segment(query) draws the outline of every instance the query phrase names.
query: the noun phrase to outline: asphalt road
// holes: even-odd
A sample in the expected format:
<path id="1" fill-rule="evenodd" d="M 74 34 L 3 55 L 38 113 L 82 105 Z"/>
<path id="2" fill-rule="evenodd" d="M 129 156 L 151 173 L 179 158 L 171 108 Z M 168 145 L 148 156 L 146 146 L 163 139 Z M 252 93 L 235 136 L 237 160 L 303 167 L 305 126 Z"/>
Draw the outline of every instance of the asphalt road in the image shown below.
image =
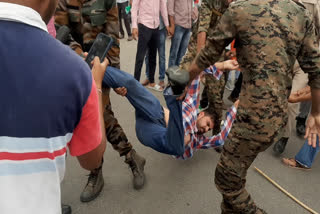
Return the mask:
<path id="1" fill-rule="evenodd" d="M 87 172 L 80 167 L 75 158 L 69 156 L 67 162 L 67 170 L 65 178 L 62 184 L 62 198 L 63 202 L 71 205 L 74 214 L 211 214 L 220 213 L 221 196 L 214 184 L 214 171 L 220 155 L 213 150 L 198 151 L 192 159 L 186 161 L 176 160 L 170 156 L 158 153 L 142 145 L 135 136 L 135 125 L 134 110 L 126 99 L 118 96 L 112 91 L 111 99 L 114 111 L 128 138 L 138 153 L 147 159 L 145 170 L 147 181 L 145 187 L 139 191 L 134 190 L 132 186 L 132 174 L 129 168 L 109 144 L 105 153 L 103 171 L 105 182 L 105 186 L 101 194 L 96 200 L 89 203 L 81 203 L 79 199 L 81 192 L 87 181 Z M 304 141 L 292 133 L 289 143 L 284 154 L 279 157 L 273 155 L 272 148 L 259 155 L 252 166 L 257 166 L 289 192 L 316 211 L 320 212 L 320 168 L 319 159 L 316 159 L 311 171 L 304 171 L 288 168 L 281 163 L 281 157 L 293 157 L 300 148 Z M 251 167 L 248 171 L 247 182 L 247 188 L 258 205 L 270 214 L 303 214 L 308 212 L 277 189 Z M 133 75 L 137 41 L 128 42 L 124 38 L 121 42 L 121 68 Z M 165 103 L 160 92 L 153 92 L 160 100 L 163 105 Z M 167 40 L 167 57 L 170 46 L 170 40 Z M 145 79 L 143 74 L 141 80 Z"/>

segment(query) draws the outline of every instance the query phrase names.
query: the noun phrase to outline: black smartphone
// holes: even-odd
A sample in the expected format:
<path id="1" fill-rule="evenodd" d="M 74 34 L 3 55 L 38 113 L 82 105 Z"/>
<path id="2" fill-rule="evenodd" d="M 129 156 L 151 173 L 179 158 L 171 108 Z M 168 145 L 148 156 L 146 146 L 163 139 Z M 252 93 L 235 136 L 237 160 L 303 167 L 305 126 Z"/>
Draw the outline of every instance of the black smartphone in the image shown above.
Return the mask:
<path id="1" fill-rule="evenodd" d="M 85 62 L 86 61 L 90 68 L 92 68 L 91 62 L 92 62 L 95 56 L 97 56 L 99 57 L 101 62 L 104 60 L 108 52 L 112 46 L 113 42 L 113 38 L 103 33 L 99 33 L 96 38 L 88 53 L 88 57 L 87 55 Z"/>

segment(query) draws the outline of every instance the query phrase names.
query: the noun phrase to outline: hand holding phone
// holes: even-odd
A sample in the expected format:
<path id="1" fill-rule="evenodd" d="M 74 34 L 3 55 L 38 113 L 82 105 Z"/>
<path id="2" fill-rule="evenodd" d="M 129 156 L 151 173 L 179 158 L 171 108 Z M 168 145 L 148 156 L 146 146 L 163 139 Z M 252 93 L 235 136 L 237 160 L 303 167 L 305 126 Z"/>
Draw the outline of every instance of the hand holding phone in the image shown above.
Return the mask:
<path id="1" fill-rule="evenodd" d="M 91 63 L 94 59 L 95 56 L 99 57 L 101 63 L 102 62 L 103 62 L 108 52 L 112 46 L 113 42 L 113 41 L 112 37 L 102 33 L 99 33 L 96 38 L 88 53 L 88 57 L 87 55 L 85 62 L 86 61 L 90 68 L 92 68 L 92 64 Z"/>

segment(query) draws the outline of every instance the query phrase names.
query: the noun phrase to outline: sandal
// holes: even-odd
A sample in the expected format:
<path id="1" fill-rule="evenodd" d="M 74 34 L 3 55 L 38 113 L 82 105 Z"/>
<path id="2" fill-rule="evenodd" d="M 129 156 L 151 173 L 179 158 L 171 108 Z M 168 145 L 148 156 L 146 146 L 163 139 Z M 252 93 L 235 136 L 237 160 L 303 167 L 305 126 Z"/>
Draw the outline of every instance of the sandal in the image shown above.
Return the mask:
<path id="1" fill-rule="evenodd" d="M 150 83 L 148 79 L 145 79 L 141 84 L 144 86 L 148 85 Z"/>
<path id="2" fill-rule="evenodd" d="M 297 162 L 294 158 L 283 158 L 282 161 L 284 164 L 292 168 L 304 170 L 308 171 L 312 169 L 307 167 L 306 167 Z"/>
<path id="3" fill-rule="evenodd" d="M 165 89 L 157 84 L 153 85 L 152 84 L 151 82 L 150 85 L 149 83 L 146 87 L 153 90 L 160 92 L 161 92 Z"/>
<path id="4" fill-rule="evenodd" d="M 159 80 L 159 86 L 163 88 L 165 88 L 165 83 L 162 79 L 160 82 Z"/>

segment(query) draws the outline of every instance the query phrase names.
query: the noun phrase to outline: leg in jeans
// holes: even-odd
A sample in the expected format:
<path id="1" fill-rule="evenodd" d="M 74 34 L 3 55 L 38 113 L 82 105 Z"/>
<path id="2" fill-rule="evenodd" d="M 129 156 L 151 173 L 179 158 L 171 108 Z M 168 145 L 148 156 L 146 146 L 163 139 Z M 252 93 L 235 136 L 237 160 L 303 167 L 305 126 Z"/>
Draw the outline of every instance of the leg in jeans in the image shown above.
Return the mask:
<path id="1" fill-rule="evenodd" d="M 128 5 L 128 1 L 121 4 L 123 4 L 122 8 L 123 6 L 122 12 L 123 10 L 123 14 L 124 22 L 127 32 L 128 36 L 132 36 L 131 30 L 130 19 L 130 15 L 125 12 L 125 9 Z"/>
<path id="2" fill-rule="evenodd" d="M 182 102 L 176 100 L 176 96 L 170 95 L 172 93 L 167 93 L 171 88 L 167 88 L 164 94 L 167 105 L 170 111 L 170 118 L 169 123 L 167 129 L 164 124 L 155 123 L 145 116 L 138 111 L 136 111 L 136 130 L 137 138 L 145 145 L 150 147 L 159 152 L 170 155 L 182 155 L 184 152 L 184 133 L 182 115 Z"/>
<path id="3" fill-rule="evenodd" d="M 175 26 L 175 31 L 173 36 L 171 40 L 170 54 L 169 59 L 169 67 L 176 65 L 177 58 L 180 47 L 181 41 L 183 37 L 184 32 L 182 27 L 178 25 Z"/>
<path id="4" fill-rule="evenodd" d="M 141 70 L 146 53 L 148 46 L 150 40 L 152 35 L 152 30 L 141 24 L 138 24 L 138 28 L 139 36 L 137 48 L 136 58 L 135 67 L 134 76 L 136 80 L 140 81 L 141 71 Z"/>
<path id="5" fill-rule="evenodd" d="M 146 73 L 146 77 L 149 81 L 149 49 L 147 49 L 145 60 Z"/>
<path id="6" fill-rule="evenodd" d="M 123 3 L 117 3 L 118 8 L 119 20 L 120 34 L 123 35 L 124 35 L 124 32 L 122 24 L 122 19 L 124 16 L 122 15 L 126 12 L 123 11 Z"/>
<path id="7" fill-rule="evenodd" d="M 175 96 L 171 95 L 167 95 L 165 96 L 168 108 L 170 109 L 170 118 L 168 128 L 165 127 L 162 107 L 158 99 L 151 93 L 147 90 L 137 81 L 131 75 L 127 73 L 112 67 L 108 67 L 104 77 L 103 83 L 104 87 L 116 88 L 121 87 L 126 87 L 128 91 L 126 97 L 136 110 L 136 130 L 138 139 L 145 145 L 165 154 L 180 155 L 184 153 L 184 133 L 182 119 L 182 112 L 181 101 L 177 101 Z"/>
<path id="8" fill-rule="evenodd" d="M 162 81 L 165 79 L 166 60 L 165 52 L 166 38 L 167 33 L 166 28 L 164 28 L 159 31 L 159 44 L 158 48 L 159 60 L 159 80 Z"/>
<path id="9" fill-rule="evenodd" d="M 154 83 L 154 79 L 156 66 L 156 61 L 157 51 L 159 40 L 159 32 L 158 28 L 156 29 L 152 29 L 152 34 L 151 39 L 150 39 L 148 44 L 149 58 L 149 71 L 148 78 L 150 82 L 150 83 Z"/>
<path id="10" fill-rule="evenodd" d="M 177 56 L 175 64 L 178 65 L 180 64 L 182 58 L 185 54 L 187 50 L 190 38 L 191 31 L 189 30 L 191 29 L 188 29 L 184 28 L 184 30 L 183 37 L 182 37 L 180 46 Z"/>
<path id="11" fill-rule="evenodd" d="M 295 160 L 302 165 L 308 168 L 312 168 L 311 167 L 313 163 L 315 158 L 319 151 L 319 138 L 317 135 L 317 146 L 316 148 L 312 148 L 314 147 L 308 145 L 308 140 L 306 140 L 304 144 L 298 153 L 295 157 Z"/>

